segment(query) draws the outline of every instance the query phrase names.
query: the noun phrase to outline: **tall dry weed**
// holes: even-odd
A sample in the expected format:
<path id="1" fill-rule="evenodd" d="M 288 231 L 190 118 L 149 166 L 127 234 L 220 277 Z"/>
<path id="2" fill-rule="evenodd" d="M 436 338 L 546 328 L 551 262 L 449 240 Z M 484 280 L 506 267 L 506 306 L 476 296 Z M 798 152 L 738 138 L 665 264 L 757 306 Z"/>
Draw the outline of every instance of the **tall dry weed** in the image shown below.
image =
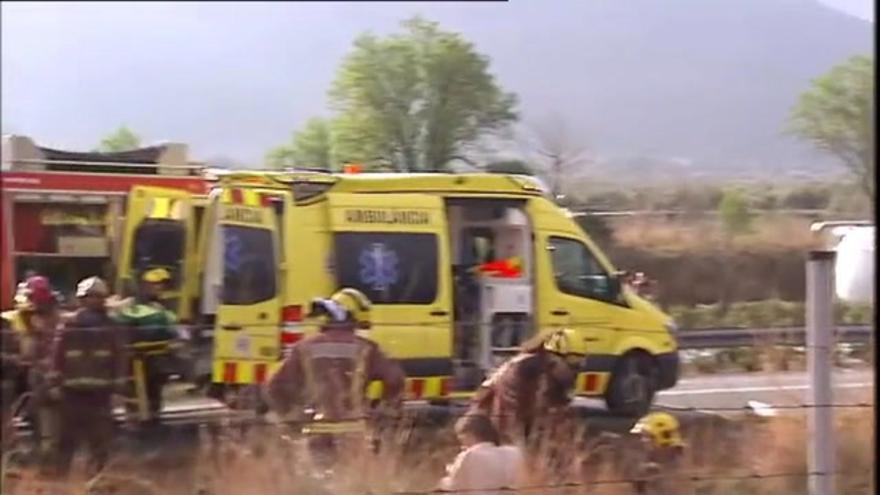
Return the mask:
<path id="1" fill-rule="evenodd" d="M 334 466 L 333 475 L 325 475 L 302 441 L 272 429 L 246 431 L 226 430 L 213 439 L 203 438 L 197 450 L 162 452 L 153 460 L 131 457 L 116 460 L 102 478 L 87 485 L 83 479 L 73 479 L 62 491 L 53 491 L 27 475 L 17 481 L 11 494 L 62 493 L 73 495 L 123 493 L 183 495 L 217 495 L 257 493 L 266 495 L 329 494 L 383 494 L 432 490 L 458 451 L 451 427 L 432 429 L 405 424 L 382 433 L 383 449 L 377 454 L 370 453 L 368 444 L 352 441 L 344 448 L 342 461 Z M 681 472 L 702 479 L 694 484 L 700 495 L 790 495 L 807 493 L 806 462 L 807 434 L 805 416 L 801 413 L 769 418 L 726 418 L 715 416 L 682 417 L 687 446 Z M 533 488 L 527 493 L 617 495 L 633 493 L 633 469 L 642 459 L 636 440 L 627 436 L 624 422 L 591 419 L 585 432 L 582 424 L 565 425 L 528 449 L 530 461 L 524 477 Z M 873 492 L 873 430 L 875 426 L 872 408 L 837 409 L 837 470 L 847 474 L 836 477 L 840 495 L 859 495 Z M 614 422 L 618 437 L 598 436 Z"/>

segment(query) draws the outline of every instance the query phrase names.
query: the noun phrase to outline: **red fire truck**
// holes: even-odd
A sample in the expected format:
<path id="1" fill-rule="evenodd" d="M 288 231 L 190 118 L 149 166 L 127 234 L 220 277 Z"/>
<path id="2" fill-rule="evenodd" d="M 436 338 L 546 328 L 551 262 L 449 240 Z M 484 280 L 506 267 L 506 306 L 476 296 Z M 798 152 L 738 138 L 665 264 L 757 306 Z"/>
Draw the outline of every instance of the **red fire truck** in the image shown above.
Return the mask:
<path id="1" fill-rule="evenodd" d="M 169 143 L 116 153 L 74 152 L 38 146 L 29 137 L 10 135 L 2 137 L 2 183 L 0 189 L 0 305 L 4 310 L 11 306 L 16 284 L 32 272 L 48 276 L 61 295 L 69 298 L 78 280 L 91 275 L 100 275 L 112 281 L 124 217 L 126 196 L 134 185 L 144 185 L 181 189 L 197 195 L 207 194 L 208 186 L 203 165 L 188 160 L 186 144 Z"/>

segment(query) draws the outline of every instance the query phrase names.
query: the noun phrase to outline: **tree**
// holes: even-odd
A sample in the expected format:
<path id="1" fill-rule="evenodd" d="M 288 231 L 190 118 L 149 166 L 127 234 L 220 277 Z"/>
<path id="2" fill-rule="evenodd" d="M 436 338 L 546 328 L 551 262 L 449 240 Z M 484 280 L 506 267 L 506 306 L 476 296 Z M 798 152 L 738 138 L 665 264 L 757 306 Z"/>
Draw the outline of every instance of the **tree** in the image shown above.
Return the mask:
<path id="1" fill-rule="evenodd" d="M 556 198 L 561 197 L 563 180 L 566 174 L 576 167 L 588 164 L 590 160 L 588 146 L 572 137 L 564 120 L 559 115 L 553 115 L 541 125 L 534 127 L 527 139 L 531 151 L 544 165 L 544 171 L 549 183 L 550 190 Z"/>
<path id="2" fill-rule="evenodd" d="M 749 230 L 751 222 L 751 214 L 748 203 L 745 198 L 739 191 L 733 190 L 725 190 L 718 207 L 719 213 L 723 227 L 726 233 L 731 236 L 747 232 Z"/>
<path id="3" fill-rule="evenodd" d="M 106 152 L 118 152 L 140 148 L 140 137 L 138 136 L 126 126 L 122 125 L 116 130 L 101 140 L 97 151 Z"/>
<path id="4" fill-rule="evenodd" d="M 801 95 L 789 118 L 787 131 L 812 143 L 820 149 L 839 159 L 851 173 L 871 204 L 875 202 L 875 183 L 876 169 L 874 153 L 875 147 L 874 90 L 874 62 L 872 56 L 853 56 L 843 63 L 832 68 L 828 73 L 814 80 L 811 87 Z"/>
<path id="5" fill-rule="evenodd" d="M 293 167 L 294 166 L 330 170 L 335 170 L 333 143 L 330 124 L 326 120 L 319 118 L 311 118 L 306 124 L 303 129 L 294 135 L 291 143 L 279 146 L 270 151 L 266 158 L 268 164 L 275 168 Z"/>
<path id="6" fill-rule="evenodd" d="M 470 162 L 466 155 L 468 146 L 487 134 L 502 130 L 516 119 L 514 95 L 503 91 L 488 70 L 489 59 L 477 53 L 472 45 L 458 34 L 441 30 L 438 24 L 416 17 L 402 22 L 403 32 L 383 38 L 367 33 L 357 38 L 352 51 L 343 61 L 329 94 L 332 106 L 339 113 L 333 124 L 340 159 L 374 165 L 384 165 L 399 171 L 443 171 L 455 158 Z"/>
<path id="7" fill-rule="evenodd" d="M 486 171 L 492 173 L 511 174 L 530 175 L 534 175 L 534 173 L 530 166 L 525 162 L 521 160 L 508 160 L 504 161 L 492 162 L 486 166 Z"/>

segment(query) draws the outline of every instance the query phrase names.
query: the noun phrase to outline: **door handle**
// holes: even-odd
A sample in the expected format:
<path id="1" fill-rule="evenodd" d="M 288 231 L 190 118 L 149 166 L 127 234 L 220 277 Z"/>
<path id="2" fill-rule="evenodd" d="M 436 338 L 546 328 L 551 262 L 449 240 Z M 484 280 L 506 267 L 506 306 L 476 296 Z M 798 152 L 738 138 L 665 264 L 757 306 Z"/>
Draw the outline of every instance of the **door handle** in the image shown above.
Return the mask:
<path id="1" fill-rule="evenodd" d="M 223 325 L 220 327 L 224 330 L 235 331 L 242 330 L 242 326 L 241 325 L 233 324 L 226 324 L 228 325 Z"/>
<path id="2" fill-rule="evenodd" d="M 446 316 L 449 314 L 448 311 L 442 310 L 434 310 L 430 312 L 431 317 L 432 316 L 438 316 L 438 317 L 442 316 Z"/>
<path id="3" fill-rule="evenodd" d="M 570 315 L 568 311 L 564 309 L 559 309 L 551 311 L 551 314 L 555 316 L 565 316 Z"/>

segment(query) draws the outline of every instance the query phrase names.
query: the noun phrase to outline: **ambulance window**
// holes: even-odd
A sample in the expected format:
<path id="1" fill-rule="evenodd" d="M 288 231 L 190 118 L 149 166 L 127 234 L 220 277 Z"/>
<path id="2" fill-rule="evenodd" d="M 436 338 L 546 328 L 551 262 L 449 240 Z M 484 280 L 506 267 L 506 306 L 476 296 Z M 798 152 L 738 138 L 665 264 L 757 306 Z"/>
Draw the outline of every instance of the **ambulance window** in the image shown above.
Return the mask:
<path id="1" fill-rule="evenodd" d="M 186 230 L 184 224 L 178 221 L 163 219 L 146 219 L 137 229 L 134 236 L 134 251 L 132 261 L 132 267 L 135 272 L 139 273 L 147 269 L 159 267 L 166 268 L 172 276 L 171 287 L 175 288 L 179 287 L 180 267 L 183 257 Z"/>
<path id="2" fill-rule="evenodd" d="M 276 293 L 275 254 L 272 231 L 266 229 L 229 225 L 223 225 L 224 250 L 223 255 L 223 280 L 222 303 L 226 305 L 251 305 L 274 298 Z"/>
<path id="3" fill-rule="evenodd" d="M 577 240 L 559 237 L 551 237 L 549 243 L 555 280 L 558 288 L 561 292 L 577 296 L 606 301 L 613 301 L 615 297 L 608 275 L 585 245 Z"/>
<path id="4" fill-rule="evenodd" d="M 340 287 L 350 287 L 360 290 L 375 304 L 429 304 L 435 301 L 438 289 L 438 243 L 435 235 L 418 233 L 339 233 L 335 235 L 335 257 L 337 280 Z"/>

